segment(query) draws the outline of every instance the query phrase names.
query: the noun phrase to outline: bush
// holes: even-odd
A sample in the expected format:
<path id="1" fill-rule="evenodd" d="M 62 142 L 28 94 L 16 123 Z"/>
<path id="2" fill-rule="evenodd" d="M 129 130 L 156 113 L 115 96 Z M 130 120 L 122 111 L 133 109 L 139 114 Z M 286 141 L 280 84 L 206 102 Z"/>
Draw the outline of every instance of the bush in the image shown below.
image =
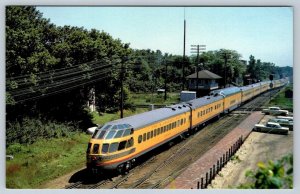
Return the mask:
<path id="1" fill-rule="evenodd" d="M 270 160 L 267 165 L 266 163 L 260 162 L 257 164 L 258 168 L 259 169 L 255 172 L 250 170 L 246 172 L 246 176 L 251 178 L 253 182 L 245 184 L 239 186 L 238 188 L 245 188 L 266 189 L 274 189 L 287 188 L 292 189 L 293 187 L 293 156 L 294 155 L 290 154 L 277 161 L 274 162 Z"/>
<path id="2" fill-rule="evenodd" d="M 39 139 L 44 138 L 42 139 L 64 137 L 68 136 L 77 131 L 78 131 L 78 129 L 75 124 L 70 123 L 66 123 L 62 124 L 54 122 L 48 121 L 42 121 L 38 119 L 35 119 L 25 118 L 21 121 L 19 121 L 11 122 L 7 121 L 6 137 L 7 148 L 10 144 L 14 143 L 25 144 L 31 144 L 38 140 Z M 16 144 L 10 149 L 14 149 L 16 152 L 18 148 L 18 144 Z"/>

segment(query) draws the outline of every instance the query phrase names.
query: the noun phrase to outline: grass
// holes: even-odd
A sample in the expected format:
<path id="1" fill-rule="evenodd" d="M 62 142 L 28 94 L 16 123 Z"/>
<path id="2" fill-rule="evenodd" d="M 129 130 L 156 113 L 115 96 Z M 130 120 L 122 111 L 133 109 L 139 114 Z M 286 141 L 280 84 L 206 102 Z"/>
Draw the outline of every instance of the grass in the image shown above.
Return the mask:
<path id="1" fill-rule="evenodd" d="M 85 165 L 85 152 L 90 136 L 85 134 L 81 134 L 77 133 L 67 138 L 54 138 L 46 140 L 40 140 L 30 145 L 12 144 L 7 149 L 7 154 L 12 154 L 15 158 L 12 160 L 6 161 L 6 188 L 37 188 L 43 183 L 79 168 Z"/>
<path id="2" fill-rule="evenodd" d="M 119 111 L 115 113 L 103 113 L 99 114 L 99 113 L 95 111 L 93 112 L 92 113 L 93 119 L 93 123 L 96 124 L 104 125 L 106 123 L 110 121 L 116 120 L 120 118 L 120 111 Z M 137 114 L 148 111 L 150 109 L 144 108 L 136 108 L 136 110 L 135 111 L 129 110 L 125 110 L 123 111 L 124 117 L 126 117 Z"/>
<path id="3" fill-rule="evenodd" d="M 291 86 L 292 85 L 288 86 L 283 90 L 274 98 L 269 102 L 268 106 L 279 106 L 283 109 L 286 109 L 293 110 L 293 99 L 291 98 L 286 98 L 285 95 L 285 91 L 289 89 L 293 91 L 293 87 Z"/>
<path id="4" fill-rule="evenodd" d="M 168 105 L 176 103 L 180 102 L 179 101 L 179 94 L 177 93 L 167 93 L 167 98 L 165 102 L 164 98 L 164 94 L 150 93 L 141 93 L 137 94 L 131 94 L 131 99 L 129 99 L 132 103 L 136 105 L 143 104 L 143 105 L 148 104 L 153 104 Z"/>

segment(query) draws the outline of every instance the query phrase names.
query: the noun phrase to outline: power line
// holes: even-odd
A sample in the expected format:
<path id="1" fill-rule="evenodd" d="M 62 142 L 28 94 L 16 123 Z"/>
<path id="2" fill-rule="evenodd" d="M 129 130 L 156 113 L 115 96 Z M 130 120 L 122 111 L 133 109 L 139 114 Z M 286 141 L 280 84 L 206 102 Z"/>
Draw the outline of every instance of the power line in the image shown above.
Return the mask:
<path id="1" fill-rule="evenodd" d="M 102 80 L 108 77 L 109 76 L 103 76 L 97 79 L 94 79 L 86 82 L 75 85 L 65 88 L 58 89 L 58 90 L 43 94 L 40 94 L 36 96 L 32 97 L 24 98 L 19 100 L 15 100 L 16 103 L 19 103 L 31 100 L 39 99 L 45 97 L 52 95 L 53 95 L 64 92 L 69 91 L 75 88 L 88 84 Z M 108 73 L 110 71 L 105 71 L 107 72 L 101 72 L 104 74 Z"/>
<path id="2" fill-rule="evenodd" d="M 110 70 L 107 71 L 106 69 L 103 69 L 96 71 L 88 75 L 87 74 L 81 75 L 80 75 L 63 80 L 62 80 L 48 84 L 36 86 L 18 90 L 12 91 L 11 90 L 11 95 L 14 97 L 22 96 L 38 92 L 36 90 L 42 91 L 43 90 L 48 90 L 54 88 L 60 87 L 62 86 L 66 86 L 72 84 L 76 84 L 79 80 L 79 82 L 84 80 L 87 79 L 91 79 L 95 77 L 96 76 L 100 75 L 104 72 L 106 73 L 110 71 Z"/>

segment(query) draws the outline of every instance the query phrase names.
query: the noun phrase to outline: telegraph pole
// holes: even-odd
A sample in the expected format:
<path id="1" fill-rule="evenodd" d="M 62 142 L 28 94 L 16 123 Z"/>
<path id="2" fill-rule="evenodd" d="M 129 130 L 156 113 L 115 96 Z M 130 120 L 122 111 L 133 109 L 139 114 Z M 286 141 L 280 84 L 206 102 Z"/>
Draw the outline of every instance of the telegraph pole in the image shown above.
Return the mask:
<path id="1" fill-rule="evenodd" d="M 198 76 L 199 66 L 199 56 L 200 52 L 204 52 L 206 49 L 206 45 L 191 45 L 192 49 L 191 47 L 191 53 L 195 53 L 197 54 L 196 63 L 196 77 L 197 75 L 196 84 L 196 91 L 198 91 L 198 81 L 199 77 L 198 79 L 199 74 Z"/>
<path id="2" fill-rule="evenodd" d="M 128 59 L 127 52 L 124 54 L 126 55 L 122 57 L 121 66 L 120 80 L 121 84 L 121 89 L 120 104 L 120 117 L 123 118 L 123 111 L 124 105 L 123 106 L 124 101 L 123 103 L 124 99 L 123 85 L 124 73 L 124 69 L 125 71 L 124 65 Z M 127 51 L 127 50 L 129 46 L 128 44 L 125 44 L 124 47 L 125 50 Z"/>
<path id="3" fill-rule="evenodd" d="M 168 65 L 167 61 L 163 61 L 165 62 L 165 88 L 164 99 L 166 102 L 167 96 L 167 65 Z"/>
<path id="4" fill-rule="evenodd" d="M 227 82 L 227 64 L 228 60 L 231 56 L 230 53 L 223 52 L 222 54 L 224 59 L 224 88 L 226 88 Z"/>
<path id="5" fill-rule="evenodd" d="M 121 72 L 120 76 L 121 82 L 121 98 L 120 102 L 121 100 L 120 105 L 120 117 L 123 118 L 123 97 L 124 99 L 123 94 L 123 79 L 124 75 L 123 77 L 124 69 L 124 61 L 122 61 L 121 66 Z"/>
<path id="6" fill-rule="evenodd" d="M 185 12 L 185 7 L 184 10 L 184 35 L 183 50 L 183 54 L 182 69 L 182 90 L 184 90 L 185 80 L 184 74 L 185 58 L 185 51 L 186 35 L 186 27 Z"/>

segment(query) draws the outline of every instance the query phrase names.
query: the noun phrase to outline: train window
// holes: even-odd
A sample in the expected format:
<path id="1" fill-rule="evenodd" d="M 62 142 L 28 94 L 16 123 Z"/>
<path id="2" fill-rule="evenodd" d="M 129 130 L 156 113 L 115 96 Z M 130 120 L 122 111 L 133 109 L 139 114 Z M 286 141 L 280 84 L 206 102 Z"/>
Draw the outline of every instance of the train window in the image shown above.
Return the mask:
<path id="1" fill-rule="evenodd" d="M 115 125 L 111 128 L 115 130 L 119 128 L 117 127 L 119 126 Z"/>
<path id="2" fill-rule="evenodd" d="M 183 125 L 183 119 L 181 119 L 181 125 Z"/>
<path id="3" fill-rule="evenodd" d="M 92 143 L 88 143 L 88 145 L 86 153 L 90 153 L 90 150 Z"/>
<path id="4" fill-rule="evenodd" d="M 93 154 L 98 154 L 99 152 L 99 144 L 94 144 L 93 149 Z"/>
<path id="5" fill-rule="evenodd" d="M 114 137 L 114 138 L 118 138 L 122 137 L 122 135 L 124 131 L 125 130 L 118 130 Z"/>
<path id="6" fill-rule="evenodd" d="M 105 130 L 106 130 L 110 128 L 111 126 L 112 125 L 107 125 L 102 129 Z"/>
<path id="7" fill-rule="evenodd" d="M 131 129 L 126 129 L 123 135 L 123 137 L 127 136 L 131 134 Z"/>
<path id="8" fill-rule="evenodd" d="M 112 139 L 116 132 L 114 129 L 113 131 L 108 131 L 110 132 L 106 135 L 105 139 Z"/>
<path id="9" fill-rule="evenodd" d="M 157 132 L 155 128 L 154 133 L 154 137 L 155 137 Z"/>
<path id="10" fill-rule="evenodd" d="M 184 118 L 184 123 L 186 123 L 186 118 Z"/>
<path id="11" fill-rule="evenodd" d="M 164 131 L 162 126 L 160 129 L 162 134 Z"/>
<path id="12" fill-rule="evenodd" d="M 146 141 L 146 133 L 144 133 L 143 136 L 143 141 Z"/>
<path id="13" fill-rule="evenodd" d="M 118 147 L 118 151 L 125 149 L 127 141 L 124 141 L 120 142 Z M 140 137 L 141 137 L 141 136 L 140 135 Z M 140 142 L 139 141 L 139 143 L 140 143 Z"/>
<path id="14" fill-rule="evenodd" d="M 176 122 L 174 122 L 174 127 L 176 127 Z"/>
<path id="15" fill-rule="evenodd" d="M 147 140 L 150 139 L 150 132 L 147 132 Z"/>
<path id="16" fill-rule="evenodd" d="M 102 153 L 107 153 L 108 152 L 109 144 L 106 143 L 102 145 Z"/>
<path id="17" fill-rule="evenodd" d="M 142 135 L 139 135 L 138 139 L 138 143 L 141 143 L 142 141 Z"/>
<path id="18" fill-rule="evenodd" d="M 157 135 L 161 134 L 160 133 L 160 132 L 159 128 L 155 130 L 157 130 Z"/>
<path id="19" fill-rule="evenodd" d="M 104 136 L 106 132 L 106 130 L 104 130 L 100 132 L 100 133 L 101 134 L 97 133 L 96 138 L 99 139 L 103 139 Z"/>
<path id="20" fill-rule="evenodd" d="M 172 128 L 172 124 L 170 123 L 168 126 L 170 131 Z"/>
<path id="21" fill-rule="evenodd" d="M 114 142 L 116 143 L 111 143 L 109 147 L 109 153 L 111 153 L 117 151 L 119 144 L 118 142 Z"/>
<path id="22" fill-rule="evenodd" d="M 153 131 L 151 131 L 151 137 L 149 138 L 153 138 Z"/>
<path id="23" fill-rule="evenodd" d="M 164 131 L 168 131 L 167 127 L 165 125 L 164 127 Z"/>
<path id="24" fill-rule="evenodd" d="M 133 138 L 130 138 L 127 143 L 126 149 L 127 148 L 132 147 L 134 143 Z"/>
<path id="25" fill-rule="evenodd" d="M 213 107 L 211 107 L 211 112 L 213 109 Z"/>
<path id="26" fill-rule="evenodd" d="M 95 137 L 99 130 L 97 129 L 96 129 L 93 134 L 92 137 L 92 138 L 96 138 Z"/>
<path id="27" fill-rule="evenodd" d="M 124 129 L 123 125 L 117 125 L 117 128 L 120 129 Z"/>

